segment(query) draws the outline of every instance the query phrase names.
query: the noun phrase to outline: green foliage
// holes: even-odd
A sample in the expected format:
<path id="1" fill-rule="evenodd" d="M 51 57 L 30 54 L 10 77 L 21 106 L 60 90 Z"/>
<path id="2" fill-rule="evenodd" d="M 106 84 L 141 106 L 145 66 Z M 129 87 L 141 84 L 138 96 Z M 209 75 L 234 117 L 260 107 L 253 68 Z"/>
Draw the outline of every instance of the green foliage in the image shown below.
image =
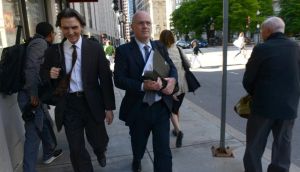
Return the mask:
<path id="1" fill-rule="evenodd" d="M 173 12 L 171 17 L 172 23 L 176 30 L 180 33 L 187 33 L 190 31 L 195 31 L 198 36 L 205 31 L 207 32 L 211 24 L 213 21 L 215 30 L 222 30 L 223 20 L 223 0 L 191 0 L 189 1 L 184 1 L 180 7 Z M 262 22 L 266 16 L 270 16 L 273 15 L 272 0 L 229 0 L 229 29 L 231 32 L 250 31 L 255 32 L 257 24 Z M 250 24 L 247 20 L 248 16 L 250 17 Z M 256 15 L 258 10 L 260 11 L 260 15 Z M 300 0 L 293 0 L 296 1 Z"/>
<path id="2" fill-rule="evenodd" d="M 232 31 L 243 31 L 252 30 L 252 31 L 256 28 L 257 20 L 256 13 L 259 8 L 256 0 L 242 0 L 244 1 L 236 0 L 230 0 L 229 7 L 229 29 Z M 248 24 L 247 19 L 249 15 L 250 21 Z"/>
<path id="3" fill-rule="evenodd" d="M 292 36 L 300 32 L 300 11 L 299 13 L 300 5 L 300 1 L 298 0 L 280 0 L 281 12 L 280 10 L 279 16 L 282 17 L 285 22 L 286 26 L 286 33 L 291 36 Z"/>

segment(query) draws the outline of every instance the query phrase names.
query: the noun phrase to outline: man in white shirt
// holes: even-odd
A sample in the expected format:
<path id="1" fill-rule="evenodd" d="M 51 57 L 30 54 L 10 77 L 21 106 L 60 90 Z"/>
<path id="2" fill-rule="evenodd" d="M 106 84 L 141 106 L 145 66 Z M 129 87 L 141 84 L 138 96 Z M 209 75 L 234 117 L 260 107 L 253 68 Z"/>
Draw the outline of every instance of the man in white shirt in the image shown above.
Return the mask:
<path id="1" fill-rule="evenodd" d="M 112 79 L 112 73 L 109 68 L 109 64 L 106 59 L 105 54 L 99 43 L 86 39 L 81 36 L 82 30 L 85 25 L 83 18 L 78 12 L 73 9 L 67 8 L 60 12 L 57 17 L 57 23 L 66 39 L 61 44 L 52 47 L 47 50 L 45 54 L 45 61 L 42 67 L 43 70 L 41 76 L 46 83 L 54 83 L 55 93 L 59 98 L 56 107 L 55 112 L 56 124 L 59 131 L 63 124 L 68 141 L 70 150 L 70 156 L 73 168 L 75 172 L 93 172 L 93 168 L 90 156 L 85 146 L 84 133 L 86 133 L 86 137 L 97 157 L 98 162 L 102 167 L 106 166 L 106 157 L 105 153 L 108 142 L 108 137 L 105 126 L 104 120 L 111 125 L 113 118 L 113 111 L 115 108 L 115 102 Z"/>

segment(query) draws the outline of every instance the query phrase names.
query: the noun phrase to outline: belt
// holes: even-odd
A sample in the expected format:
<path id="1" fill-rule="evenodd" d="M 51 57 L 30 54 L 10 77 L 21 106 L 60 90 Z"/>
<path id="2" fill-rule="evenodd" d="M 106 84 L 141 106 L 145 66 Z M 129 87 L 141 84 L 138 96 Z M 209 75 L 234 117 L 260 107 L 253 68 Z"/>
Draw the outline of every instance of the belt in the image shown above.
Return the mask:
<path id="1" fill-rule="evenodd" d="M 69 93 L 69 95 L 79 97 L 83 97 L 84 96 L 84 92 L 82 91 L 77 91 L 79 92 L 75 92 Z"/>

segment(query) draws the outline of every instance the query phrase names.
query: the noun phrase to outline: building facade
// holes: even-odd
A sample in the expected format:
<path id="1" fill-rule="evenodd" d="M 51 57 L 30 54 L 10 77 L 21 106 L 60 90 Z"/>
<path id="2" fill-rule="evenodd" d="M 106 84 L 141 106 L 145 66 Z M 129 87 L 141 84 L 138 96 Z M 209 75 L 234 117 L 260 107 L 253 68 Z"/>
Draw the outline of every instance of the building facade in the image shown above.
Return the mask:
<path id="1" fill-rule="evenodd" d="M 23 40 L 34 35 L 36 24 L 43 21 L 48 21 L 54 25 L 56 15 L 61 9 L 65 7 L 66 2 L 62 0 L 55 0 L 51 1 L 45 0 L 0 0 L 0 55 L 4 47 L 15 45 L 18 26 L 22 27 L 20 40 Z M 23 145 L 24 139 L 24 130 L 23 123 L 16 99 L 16 94 L 8 96 L 0 95 L 0 166 L 0 171 L 7 172 L 17 171 L 16 172 L 22 171 Z"/>
<path id="2" fill-rule="evenodd" d="M 102 33 L 106 33 L 110 39 L 115 40 L 119 39 L 120 34 L 117 28 L 117 18 L 111 6 L 111 0 L 98 0 L 98 2 L 73 3 L 69 3 L 69 0 L 0 0 L 0 55 L 2 52 L 3 48 L 14 45 L 16 41 L 17 26 L 21 26 L 21 40 L 25 40 L 34 35 L 36 25 L 40 22 L 47 21 L 55 26 L 56 18 L 57 14 L 63 9 L 67 7 L 73 8 L 80 12 L 85 18 L 87 25 L 83 34 L 90 36 L 95 36 L 97 39 Z M 0 94 L 0 172 L 21 172 L 22 170 L 23 149 L 24 137 L 24 125 L 17 102 L 17 95 L 4 95 Z M 62 36 L 59 29 L 55 27 L 55 29 L 58 34 L 56 38 L 56 42 L 61 42 Z"/>
<path id="3" fill-rule="evenodd" d="M 77 2 L 71 3 L 69 4 L 70 8 L 72 8 L 78 11 L 84 16 L 86 22 L 86 26 L 84 29 L 84 33 L 82 33 L 88 37 L 94 36 L 92 37 L 94 37 L 100 41 L 101 41 L 100 35 L 101 37 L 102 33 L 107 35 L 107 39 L 111 40 L 115 45 L 118 41 L 120 37 L 120 32 L 117 26 L 118 25 L 117 20 L 117 16 L 114 12 L 112 5 L 112 1 L 108 0 L 102 1 L 103 0 L 99 0 L 96 2 Z"/>
<path id="4" fill-rule="evenodd" d="M 172 29 L 170 21 L 172 12 L 174 11 L 176 7 L 176 3 L 181 3 L 177 0 L 136 0 L 136 6 L 137 10 L 143 10 L 149 12 L 152 22 L 152 38 L 155 39 L 159 39 L 160 32 L 165 29 L 169 29 L 168 30 Z"/>

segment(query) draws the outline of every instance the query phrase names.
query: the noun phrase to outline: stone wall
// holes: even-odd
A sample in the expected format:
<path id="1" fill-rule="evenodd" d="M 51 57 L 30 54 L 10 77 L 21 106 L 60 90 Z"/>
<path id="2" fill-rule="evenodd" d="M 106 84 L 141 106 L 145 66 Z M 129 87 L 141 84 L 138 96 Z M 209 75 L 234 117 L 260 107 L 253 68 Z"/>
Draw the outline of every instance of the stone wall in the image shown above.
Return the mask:
<path id="1" fill-rule="evenodd" d="M 24 130 L 23 123 L 19 109 L 17 104 L 16 95 L 8 96 L 4 96 L 0 95 L 0 152 L 0 172 L 17 172 L 22 171 L 23 146 L 24 134 Z"/>

